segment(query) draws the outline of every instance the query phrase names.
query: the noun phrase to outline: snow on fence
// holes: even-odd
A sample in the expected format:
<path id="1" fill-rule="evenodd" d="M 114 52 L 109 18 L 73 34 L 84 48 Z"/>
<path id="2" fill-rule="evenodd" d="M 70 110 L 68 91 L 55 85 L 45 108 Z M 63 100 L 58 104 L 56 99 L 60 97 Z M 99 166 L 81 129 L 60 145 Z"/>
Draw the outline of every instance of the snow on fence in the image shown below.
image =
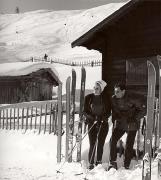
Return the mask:
<path id="1" fill-rule="evenodd" d="M 76 66 L 89 66 L 93 67 L 96 66 L 100 66 L 102 65 L 102 61 L 100 59 L 92 60 L 78 61 L 63 59 L 55 58 L 51 58 L 35 57 L 31 57 L 29 61 L 36 62 L 46 62 L 53 63 L 57 63 L 65 65 Z"/>
<path id="2" fill-rule="evenodd" d="M 0 128 L 3 129 L 24 129 L 25 131 L 29 129 L 34 129 L 39 131 L 39 133 L 43 131 L 45 133 L 47 132 L 57 134 L 57 123 L 58 107 L 57 102 L 49 101 L 32 101 L 34 102 L 16 103 L 18 104 L 4 105 L 0 106 Z"/>

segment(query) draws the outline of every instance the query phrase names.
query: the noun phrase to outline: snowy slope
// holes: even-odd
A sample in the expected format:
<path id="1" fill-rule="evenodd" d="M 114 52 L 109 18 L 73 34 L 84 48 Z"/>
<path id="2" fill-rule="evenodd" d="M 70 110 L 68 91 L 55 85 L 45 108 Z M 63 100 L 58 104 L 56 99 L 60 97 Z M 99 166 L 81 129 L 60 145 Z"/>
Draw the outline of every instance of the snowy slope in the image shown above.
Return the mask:
<path id="1" fill-rule="evenodd" d="M 71 48 L 71 42 L 75 40 L 112 13 L 117 10 L 126 3 L 113 3 L 90 9 L 86 10 L 59 11 L 41 10 L 19 14 L 4 14 L 0 15 L 0 62 L 22 61 L 27 59 L 33 56 L 43 56 L 46 52 L 50 57 L 69 58 L 73 58 L 77 57 L 84 58 L 92 58 L 96 57 L 101 58 L 100 53 L 93 51 L 89 51 L 82 47 Z"/>

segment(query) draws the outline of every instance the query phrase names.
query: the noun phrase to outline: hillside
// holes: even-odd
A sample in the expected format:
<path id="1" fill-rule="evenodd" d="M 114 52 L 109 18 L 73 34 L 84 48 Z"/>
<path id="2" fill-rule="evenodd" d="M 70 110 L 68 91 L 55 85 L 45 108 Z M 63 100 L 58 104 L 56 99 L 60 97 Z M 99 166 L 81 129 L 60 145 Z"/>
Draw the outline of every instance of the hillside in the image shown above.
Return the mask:
<path id="1" fill-rule="evenodd" d="M 57 11 L 41 10 L 23 13 L 17 14 L 1 14 L 0 17 L 0 63 L 18 61 L 23 61 L 28 59 L 32 56 L 42 56 L 46 53 L 51 57 L 63 58 L 68 59 L 84 59 L 97 58 L 101 59 L 101 54 L 93 50 L 89 51 L 82 47 L 71 48 L 71 42 L 75 40 L 101 21 L 108 16 L 125 4 L 125 3 L 112 3 L 94 8 L 86 10 Z"/>

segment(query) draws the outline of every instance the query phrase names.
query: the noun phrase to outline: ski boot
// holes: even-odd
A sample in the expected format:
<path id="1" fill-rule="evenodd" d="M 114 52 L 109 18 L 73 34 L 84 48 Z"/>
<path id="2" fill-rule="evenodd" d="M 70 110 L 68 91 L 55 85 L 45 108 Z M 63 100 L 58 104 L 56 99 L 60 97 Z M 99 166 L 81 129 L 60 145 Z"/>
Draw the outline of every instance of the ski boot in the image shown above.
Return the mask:
<path id="1" fill-rule="evenodd" d="M 111 168 L 113 168 L 117 170 L 117 162 L 115 161 L 111 161 L 108 168 L 108 172 Z"/>
<path id="2" fill-rule="evenodd" d="M 94 169 L 94 164 L 89 164 L 88 169 L 90 170 Z"/>
<path id="3" fill-rule="evenodd" d="M 95 165 L 98 166 L 96 165 L 102 164 L 102 161 L 96 161 Z"/>

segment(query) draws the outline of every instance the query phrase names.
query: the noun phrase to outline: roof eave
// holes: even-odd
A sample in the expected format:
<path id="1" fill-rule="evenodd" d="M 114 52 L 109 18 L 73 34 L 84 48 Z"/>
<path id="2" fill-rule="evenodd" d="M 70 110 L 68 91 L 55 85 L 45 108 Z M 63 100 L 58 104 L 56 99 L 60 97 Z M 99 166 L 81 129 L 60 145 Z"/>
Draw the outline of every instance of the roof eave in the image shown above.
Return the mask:
<path id="1" fill-rule="evenodd" d="M 133 6 L 139 2 L 143 1 L 145 0 L 132 0 L 128 2 L 126 2 L 128 3 L 122 6 L 122 7 L 106 18 L 102 21 L 87 32 L 77 39 L 71 43 L 71 46 L 72 48 L 78 46 L 84 46 L 88 48 L 87 46 L 88 46 L 86 41 L 92 39 L 92 37 L 93 37 L 95 33 L 99 32 L 102 28 L 109 25 L 110 23 L 124 15 L 124 12 L 127 12 L 127 10 L 130 10 Z"/>

